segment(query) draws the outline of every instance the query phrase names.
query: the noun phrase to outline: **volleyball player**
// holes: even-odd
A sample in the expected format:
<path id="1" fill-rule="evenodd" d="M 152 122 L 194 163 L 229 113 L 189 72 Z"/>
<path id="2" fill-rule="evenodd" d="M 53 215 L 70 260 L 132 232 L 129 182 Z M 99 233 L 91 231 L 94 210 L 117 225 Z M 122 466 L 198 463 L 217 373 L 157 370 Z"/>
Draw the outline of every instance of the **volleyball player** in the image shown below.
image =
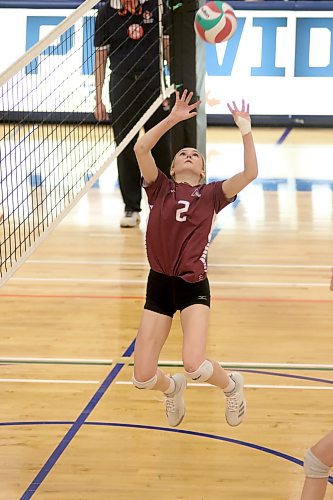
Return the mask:
<path id="1" fill-rule="evenodd" d="M 181 97 L 176 92 L 176 102 L 168 116 L 138 139 L 134 149 L 142 175 L 150 207 L 146 238 L 147 257 L 151 268 L 148 278 L 145 304 L 135 344 L 133 384 L 137 388 L 161 391 L 166 397 L 166 414 L 170 426 L 178 426 L 185 415 L 184 391 L 186 387 L 186 378 L 183 374 L 167 375 L 158 368 L 159 355 L 170 331 L 173 315 L 179 309 L 183 335 L 183 347 L 182 354 L 185 373 L 190 380 L 209 383 L 221 388 L 226 398 L 225 414 L 228 425 L 237 426 L 242 422 L 246 411 L 246 404 L 243 394 L 243 377 L 237 372 L 229 374 L 215 361 L 206 357 L 206 347 L 210 306 L 210 290 L 207 275 L 207 255 L 212 227 L 216 214 L 235 200 L 238 193 L 257 177 L 257 159 L 252 135 L 249 108 L 243 101 L 241 110 L 234 104 L 228 106 L 242 135 L 244 150 L 244 166 L 242 171 L 227 180 L 205 184 L 205 161 L 199 151 L 191 147 L 185 147 L 176 154 L 170 168 L 171 180 L 157 166 L 151 152 L 162 136 L 178 123 L 194 117 L 200 101 L 190 104 L 193 93 L 184 90 Z"/>
<path id="2" fill-rule="evenodd" d="M 324 499 L 327 487 L 327 480 L 329 475 L 330 469 L 333 465 L 333 431 L 330 431 L 311 448 L 306 453 L 304 460 L 304 467 L 305 479 L 302 493 L 301 500 L 320 500 Z M 330 290 L 333 291 L 333 268 L 331 274 Z"/>
<path id="3" fill-rule="evenodd" d="M 304 460 L 304 467 L 305 479 L 302 493 L 301 500 L 322 500 L 324 499 L 327 487 L 327 482 L 330 470 L 333 465 L 333 431 L 331 431 L 317 442 L 311 449 L 307 450 Z"/>

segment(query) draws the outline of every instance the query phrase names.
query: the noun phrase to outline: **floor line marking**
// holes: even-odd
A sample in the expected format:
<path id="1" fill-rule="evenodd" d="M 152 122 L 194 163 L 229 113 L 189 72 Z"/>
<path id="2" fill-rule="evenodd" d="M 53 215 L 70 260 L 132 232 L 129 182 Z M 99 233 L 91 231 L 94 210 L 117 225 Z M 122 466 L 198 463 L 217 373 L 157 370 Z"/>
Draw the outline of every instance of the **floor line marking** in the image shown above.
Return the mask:
<path id="1" fill-rule="evenodd" d="M 310 376 L 301 375 L 297 375 L 290 373 L 286 373 L 267 371 L 255 369 L 241 369 L 242 372 L 247 373 L 262 375 L 266 375 L 276 377 L 282 377 L 291 379 L 304 380 L 315 382 L 320 382 L 329 384 L 333 384 L 333 380 L 331 379 L 326 379 Z"/>
<path id="2" fill-rule="evenodd" d="M 31 259 L 26 262 L 26 264 L 45 264 L 84 265 L 108 265 L 122 266 L 120 265 L 129 266 L 142 266 L 149 269 L 149 262 L 143 261 L 99 260 L 48 260 L 41 260 Z M 213 267 L 224 268 L 261 268 L 265 269 L 269 268 L 286 269 L 332 269 L 332 264 L 323 265 L 289 264 L 254 264 L 246 263 L 242 264 L 238 263 L 213 263 L 209 262 L 209 268 Z"/>
<path id="3" fill-rule="evenodd" d="M 11 278 L 11 282 L 17 281 L 15 282 L 48 283 L 101 283 L 138 285 L 139 284 L 146 285 L 146 279 L 130 279 L 126 280 L 122 279 L 94 278 L 57 278 L 17 277 Z M 315 282 L 310 283 L 306 282 L 292 282 L 246 281 L 230 281 L 210 280 L 210 284 L 214 286 L 223 286 L 230 285 L 234 286 L 259 287 L 265 286 L 270 287 L 288 287 L 301 288 L 305 287 L 309 288 L 316 287 L 321 287 L 329 289 L 327 281 L 321 283 Z"/>
<path id="4" fill-rule="evenodd" d="M 0 378 L 0 383 L 41 383 L 48 384 L 46 383 L 57 384 L 96 384 L 100 383 L 100 381 L 94 380 L 64 380 L 58 379 L 60 380 L 54 379 L 31 379 L 9 378 Z"/>
<path id="5" fill-rule="evenodd" d="M 134 362 L 128 358 L 130 357 L 116 357 L 111 359 L 103 358 L 79 358 L 49 357 L 24 357 L 2 356 L 0 359 L 0 363 L 26 364 L 39 363 L 53 364 L 94 365 L 111 365 L 117 363 L 127 364 L 131 366 Z M 333 364 L 296 363 L 257 362 L 245 362 L 237 361 L 233 362 L 229 361 L 220 361 L 219 364 L 225 368 L 252 368 L 254 369 L 259 368 L 290 369 L 297 370 L 301 369 L 306 370 L 333 370 Z M 182 367 L 183 365 L 182 360 L 160 360 L 157 366 L 164 367 Z"/>
<path id="6" fill-rule="evenodd" d="M 7 298 L 40 298 L 45 299 L 50 298 L 54 299 L 58 298 L 79 299 L 112 300 L 145 300 L 145 296 L 127 296 L 93 295 L 85 294 L 87 295 L 65 294 L 0 294 L 0 297 Z M 228 297 L 214 296 L 214 301 L 231 302 L 257 302 L 280 303 L 313 303 L 320 304 L 333 303 L 333 299 L 310 299 L 292 298 L 260 297 Z"/>
<path id="7" fill-rule="evenodd" d="M 249 384 L 245 384 L 244 387 L 250 389 L 277 389 L 282 390 L 287 389 L 300 390 L 298 389 L 305 390 L 333 390 L 333 387 L 319 386 L 285 385 L 281 385 Z M 199 383 L 187 383 L 187 387 L 199 387 L 214 388 L 215 386 L 209 384 Z M 132 385 L 132 381 L 117 381 L 115 385 Z"/>
<path id="8" fill-rule="evenodd" d="M 40 363 L 69 364 L 86 364 L 111 365 L 115 363 L 115 359 L 105 359 L 83 358 L 66 358 L 58 357 L 60 358 L 34 357 L 0 357 L 0 363 L 28 363 Z M 126 362 L 126 357 L 123 361 L 120 357 L 121 362 Z"/>
<path id="9" fill-rule="evenodd" d="M 220 361 L 219 364 L 225 368 L 232 367 L 243 368 L 272 368 L 295 369 L 328 369 L 333 370 L 333 364 L 323 364 L 301 363 L 292 363 L 258 362 L 240 362 Z M 183 366 L 182 361 L 178 360 L 159 360 L 159 366 Z"/>
<path id="10" fill-rule="evenodd" d="M 29 500 L 34 494 L 68 446 L 74 438 L 90 415 L 109 387 L 125 364 L 117 363 L 112 369 L 75 421 L 47 460 L 21 497 L 20 500 Z M 123 357 L 130 357 L 134 350 L 134 339 L 124 352 Z"/>
<path id="11" fill-rule="evenodd" d="M 268 453 L 272 455 L 286 460 L 300 466 L 303 466 L 303 461 L 288 454 L 254 443 L 214 434 L 185 429 L 139 424 L 129 423 L 88 421 L 84 423 L 85 426 L 100 426 L 120 428 L 130 429 L 158 431 L 188 435 L 196 437 L 202 437 L 239 445 L 251 448 L 261 452 Z M 67 425 L 73 423 L 66 421 L 24 421 L 20 422 L 0 422 L 0 426 L 13 426 L 36 425 Z M 328 482 L 333 485 L 333 477 L 329 475 Z"/>
<path id="12" fill-rule="evenodd" d="M 276 145 L 282 145 L 292 130 L 293 128 L 291 127 L 287 127 L 283 132 L 281 136 L 279 138 L 276 143 Z"/>
<path id="13" fill-rule="evenodd" d="M 84 423 L 85 426 L 100 426 L 120 428 L 130 429 L 159 431 L 193 436 L 196 437 L 203 437 L 216 440 L 248 447 L 264 453 L 268 453 L 272 455 L 286 460 L 300 466 L 303 466 L 303 461 L 288 454 L 258 444 L 218 435 L 191 430 L 168 427 L 155 426 L 149 425 L 125 423 L 105 422 L 90 421 Z M 63 421 L 30 421 L 26 422 L 0 422 L 0 426 L 39 425 L 65 425 L 70 424 L 73 422 Z M 328 476 L 328 482 L 332 484 L 333 482 L 333 476 Z"/>
<path id="14" fill-rule="evenodd" d="M 286 389 L 293 390 L 333 390 L 333 387 L 319 386 L 291 385 L 284 385 L 262 384 L 245 384 L 244 387 L 248 389 L 275 389 L 282 390 Z M 94 384 L 96 385 L 100 383 L 100 381 L 77 381 L 55 380 L 31 379 L 0 379 L 0 383 L 41 383 L 45 384 L 49 383 L 54 384 L 58 383 L 61 384 Z M 214 388 L 214 386 L 206 383 L 187 383 L 187 387 L 195 387 Z M 114 385 L 132 385 L 132 381 L 116 381 Z"/>

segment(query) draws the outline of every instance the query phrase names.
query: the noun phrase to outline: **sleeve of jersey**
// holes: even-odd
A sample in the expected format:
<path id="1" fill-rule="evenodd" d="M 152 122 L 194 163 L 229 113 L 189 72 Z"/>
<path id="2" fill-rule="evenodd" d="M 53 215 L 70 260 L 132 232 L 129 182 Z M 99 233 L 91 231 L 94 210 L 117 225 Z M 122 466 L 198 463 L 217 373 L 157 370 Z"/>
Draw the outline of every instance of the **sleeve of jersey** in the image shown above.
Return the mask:
<path id="1" fill-rule="evenodd" d="M 226 198 L 222 188 L 222 185 L 224 181 L 218 181 L 213 183 L 214 185 L 214 208 L 216 213 L 220 212 L 221 210 L 231 203 L 232 203 L 236 200 L 237 196 L 237 195 L 230 199 Z"/>
<path id="2" fill-rule="evenodd" d="M 106 18 L 105 5 L 104 8 L 100 8 L 97 14 L 95 21 L 94 42 L 94 46 L 98 48 L 98 47 L 102 47 L 109 44 L 108 43 L 106 31 L 106 26 L 107 20 Z"/>
<path id="3" fill-rule="evenodd" d="M 166 176 L 162 171 L 158 169 L 158 175 L 156 179 L 152 184 L 146 185 L 143 179 L 142 184 L 147 194 L 148 202 L 151 205 L 153 205 L 158 196 L 164 191 L 168 189 L 169 187 L 169 180 Z"/>

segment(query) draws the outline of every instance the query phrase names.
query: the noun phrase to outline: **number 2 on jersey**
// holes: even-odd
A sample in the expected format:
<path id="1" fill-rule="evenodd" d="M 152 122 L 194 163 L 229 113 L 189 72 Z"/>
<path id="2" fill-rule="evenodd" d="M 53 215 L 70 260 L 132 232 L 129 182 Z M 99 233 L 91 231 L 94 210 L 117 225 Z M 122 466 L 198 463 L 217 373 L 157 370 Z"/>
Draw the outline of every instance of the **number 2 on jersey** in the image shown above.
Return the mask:
<path id="1" fill-rule="evenodd" d="M 176 214 L 176 220 L 180 222 L 183 222 L 187 220 L 187 219 L 186 215 L 182 215 L 188 211 L 190 203 L 189 201 L 181 200 L 179 200 L 178 203 L 179 205 L 183 205 L 182 208 L 177 209 Z"/>

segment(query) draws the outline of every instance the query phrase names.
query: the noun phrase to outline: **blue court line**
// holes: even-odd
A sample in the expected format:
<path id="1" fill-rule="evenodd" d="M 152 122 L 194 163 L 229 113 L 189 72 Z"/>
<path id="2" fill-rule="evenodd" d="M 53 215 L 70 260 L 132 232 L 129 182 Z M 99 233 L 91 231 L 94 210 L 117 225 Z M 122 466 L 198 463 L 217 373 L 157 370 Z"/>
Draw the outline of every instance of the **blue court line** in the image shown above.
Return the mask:
<path id="1" fill-rule="evenodd" d="M 306 376 L 296 375 L 284 373 L 276 372 L 272 372 L 260 370 L 252 369 L 238 369 L 238 371 L 243 372 L 252 373 L 282 377 L 298 379 L 312 381 L 321 382 L 329 384 L 333 384 L 333 380 Z"/>
<path id="2" fill-rule="evenodd" d="M 303 467 L 303 461 L 285 453 L 263 446 L 253 443 L 245 441 L 213 434 L 189 430 L 139 424 L 128 424 L 112 422 L 96 422 L 85 422 L 80 425 L 95 426 L 116 427 L 128 429 L 149 430 L 174 433 L 206 438 L 243 446 L 278 457 Z M 67 421 L 62 422 L 60 421 L 37 421 L 33 422 L 26 421 L 28 422 L 4 422 L 0 423 L 0 426 L 41 425 L 58 425 L 72 423 Z M 328 482 L 333 485 L 333 477 L 329 475 Z"/>
<path id="3" fill-rule="evenodd" d="M 287 127 L 282 134 L 278 140 L 277 139 L 276 145 L 281 145 L 285 140 L 291 131 L 292 129 L 292 127 Z"/>
<path id="4" fill-rule="evenodd" d="M 125 364 L 126 363 L 117 363 L 108 375 L 76 420 L 72 425 L 56 448 L 50 456 L 37 475 L 20 498 L 20 500 L 27 500 L 31 498 L 60 457 L 78 432 L 98 403 Z M 121 357 L 130 357 L 134 350 L 135 341 L 134 339 Z"/>

